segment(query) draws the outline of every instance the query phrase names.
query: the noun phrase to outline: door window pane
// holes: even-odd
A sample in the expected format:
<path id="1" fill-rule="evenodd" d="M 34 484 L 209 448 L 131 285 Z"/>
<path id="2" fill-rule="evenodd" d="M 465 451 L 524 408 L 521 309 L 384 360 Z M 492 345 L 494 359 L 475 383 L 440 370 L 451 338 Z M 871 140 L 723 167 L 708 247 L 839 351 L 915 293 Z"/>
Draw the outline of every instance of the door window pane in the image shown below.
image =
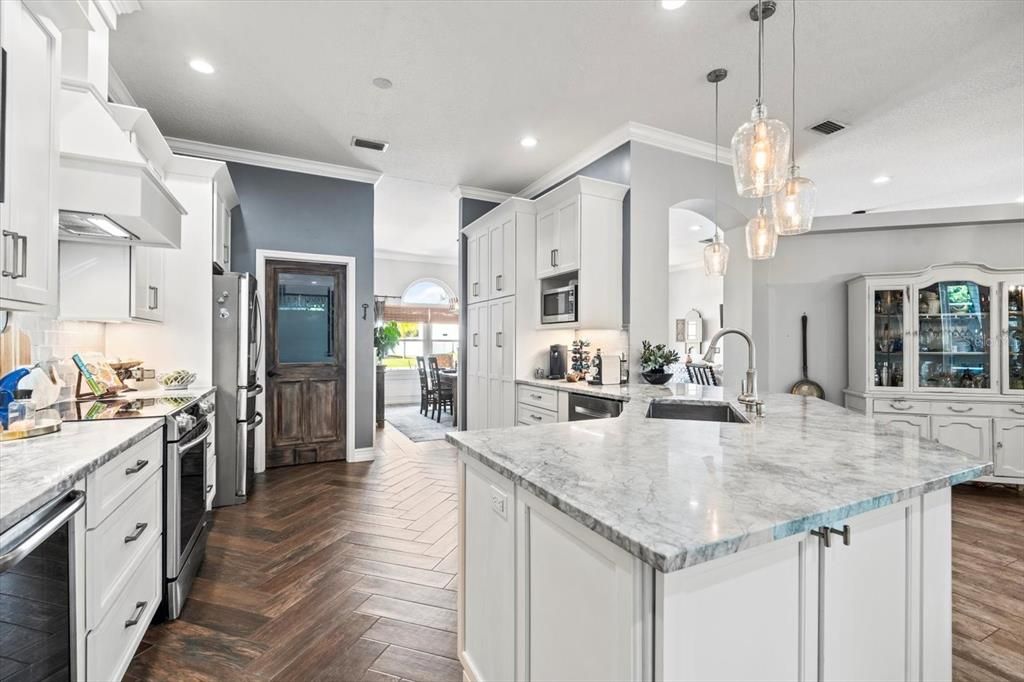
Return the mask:
<path id="1" fill-rule="evenodd" d="M 280 273 L 278 277 L 277 298 L 277 349 L 279 363 L 320 363 L 332 360 L 335 353 L 334 327 L 336 282 L 334 276 L 321 274 Z"/>
<path id="2" fill-rule="evenodd" d="M 904 387 L 903 349 L 904 329 L 904 292 L 901 288 L 891 290 L 877 290 L 874 294 L 874 386 Z"/>
<path id="3" fill-rule="evenodd" d="M 991 385 L 990 350 L 990 288 L 967 281 L 945 281 L 920 289 L 918 296 L 918 376 L 920 386 L 937 388 L 988 389 Z"/>
<path id="4" fill-rule="evenodd" d="M 1024 390 L 1024 286 L 1010 286 L 1007 293 L 1007 346 L 1008 388 L 1012 390 Z"/>

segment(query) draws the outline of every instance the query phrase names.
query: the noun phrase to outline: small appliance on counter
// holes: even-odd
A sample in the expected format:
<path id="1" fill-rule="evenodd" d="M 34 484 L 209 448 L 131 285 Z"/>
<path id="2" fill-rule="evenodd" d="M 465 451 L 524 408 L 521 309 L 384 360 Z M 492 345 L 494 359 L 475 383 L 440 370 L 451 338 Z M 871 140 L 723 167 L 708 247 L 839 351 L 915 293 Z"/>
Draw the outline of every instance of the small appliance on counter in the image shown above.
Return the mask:
<path id="1" fill-rule="evenodd" d="M 567 365 L 567 354 L 568 356 L 567 346 L 554 344 L 549 347 L 549 366 L 547 378 L 556 380 L 565 378 Z"/>
<path id="2" fill-rule="evenodd" d="M 588 383 L 595 385 L 619 385 L 621 368 L 617 368 L 612 365 L 606 366 L 606 362 L 600 348 L 597 348 L 592 360 L 590 372 L 588 378 Z"/>

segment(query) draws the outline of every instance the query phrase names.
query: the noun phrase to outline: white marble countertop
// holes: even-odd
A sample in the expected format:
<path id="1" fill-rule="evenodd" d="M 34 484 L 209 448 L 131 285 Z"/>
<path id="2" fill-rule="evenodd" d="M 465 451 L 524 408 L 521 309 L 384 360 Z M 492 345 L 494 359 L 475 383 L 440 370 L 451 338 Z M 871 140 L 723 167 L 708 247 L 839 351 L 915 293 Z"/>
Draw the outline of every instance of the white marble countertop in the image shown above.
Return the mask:
<path id="1" fill-rule="evenodd" d="M 655 400 L 718 404 L 729 402 L 742 414 L 742 408 L 720 388 L 687 384 L 596 387 L 561 383 L 560 388 L 628 399 L 619 418 L 467 432 L 451 432 L 446 436 L 460 451 L 488 466 L 657 569 L 667 573 L 837 521 L 853 515 L 991 473 L 992 462 L 912 436 L 828 402 L 785 394 L 764 395 L 766 418 L 747 424 L 646 418 L 647 406 Z M 549 387 L 556 382 L 530 381 L 520 383 Z"/>
<path id="2" fill-rule="evenodd" d="M 0 443 L 0 532 L 3 532 L 35 510 L 67 490 L 89 473 L 152 433 L 164 427 L 164 419 L 159 418 L 114 420 L 93 422 L 65 422 L 58 433 L 34 438 Z"/>
<path id="3" fill-rule="evenodd" d="M 570 382 L 560 379 L 556 380 L 548 379 L 517 379 L 517 384 L 598 396 L 622 401 L 626 401 L 639 391 L 652 388 L 656 389 L 661 388 L 643 384 L 599 385 L 592 385 L 584 381 Z"/>

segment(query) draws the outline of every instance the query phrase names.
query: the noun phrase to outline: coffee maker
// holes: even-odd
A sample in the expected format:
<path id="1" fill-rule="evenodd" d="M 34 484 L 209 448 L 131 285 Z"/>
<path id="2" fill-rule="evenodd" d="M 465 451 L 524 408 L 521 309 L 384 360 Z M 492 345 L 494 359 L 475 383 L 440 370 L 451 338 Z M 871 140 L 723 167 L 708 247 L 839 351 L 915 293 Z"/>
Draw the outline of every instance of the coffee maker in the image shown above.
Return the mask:
<path id="1" fill-rule="evenodd" d="M 549 349 L 549 366 L 548 379 L 564 379 L 566 375 L 567 349 L 566 345 L 551 345 Z"/>

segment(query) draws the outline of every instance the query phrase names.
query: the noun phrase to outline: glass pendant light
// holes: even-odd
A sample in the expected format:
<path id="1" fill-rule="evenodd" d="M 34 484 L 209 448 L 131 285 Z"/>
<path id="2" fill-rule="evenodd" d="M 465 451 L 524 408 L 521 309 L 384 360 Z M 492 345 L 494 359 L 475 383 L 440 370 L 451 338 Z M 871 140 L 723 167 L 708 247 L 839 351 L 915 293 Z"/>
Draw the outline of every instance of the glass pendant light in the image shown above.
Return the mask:
<path id="1" fill-rule="evenodd" d="M 748 257 L 752 260 L 764 260 L 774 258 L 777 246 L 778 236 L 770 212 L 770 205 L 767 199 L 762 198 L 757 214 L 746 224 L 746 240 Z"/>
<path id="2" fill-rule="evenodd" d="M 731 142 L 735 183 L 738 195 L 748 198 L 762 198 L 773 194 L 781 189 L 785 180 L 787 159 L 790 145 L 790 132 L 782 121 L 767 118 L 767 112 L 763 102 L 764 34 L 764 19 L 772 15 L 775 9 L 775 2 L 759 0 L 757 6 L 751 10 L 751 18 L 758 21 L 758 94 L 751 116 L 751 120 L 741 125 L 734 135 Z"/>
<path id="3" fill-rule="evenodd" d="M 711 243 L 706 245 L 704 251 L 704 264 L 706 276 L 724 276 L 728 265 L 729 246 L 724 243 L 724 237 L 719 237 L 720 231 L 717 220 L 718 196 L 718 184 L 713 174 L 714 216 L 714 234 Z M 710 71 L 707 75 L 707 80 L 715 85 L 715 134 L 714 138 L 715 156 L 715 171 L 718 171 L 718 144 L 719 132 L 718 128 L 719 116 L 719 83 L 727 77 L 727 70 L 721 68 Z"/>
<path id="4" fill-rule="evenodd" d="M 773 198 L 773 209 L 776 229 L 779 235 L 787 236 L 805 233 L 811 229 L 815 206 L 816 186 L 810 179 L 800 176 L 798 167 L 795 163 L 795 132 L 790 147 L 790 160 L 789 173 L 783 187 Z M 796 90 L 796 0 L 793 4 L 793 20 L 792 41 L 793 55 L 792 78 L 793 86 L 792 105 L 793 119 L 792 130 L 796 130 L 795 116 Z"/>

